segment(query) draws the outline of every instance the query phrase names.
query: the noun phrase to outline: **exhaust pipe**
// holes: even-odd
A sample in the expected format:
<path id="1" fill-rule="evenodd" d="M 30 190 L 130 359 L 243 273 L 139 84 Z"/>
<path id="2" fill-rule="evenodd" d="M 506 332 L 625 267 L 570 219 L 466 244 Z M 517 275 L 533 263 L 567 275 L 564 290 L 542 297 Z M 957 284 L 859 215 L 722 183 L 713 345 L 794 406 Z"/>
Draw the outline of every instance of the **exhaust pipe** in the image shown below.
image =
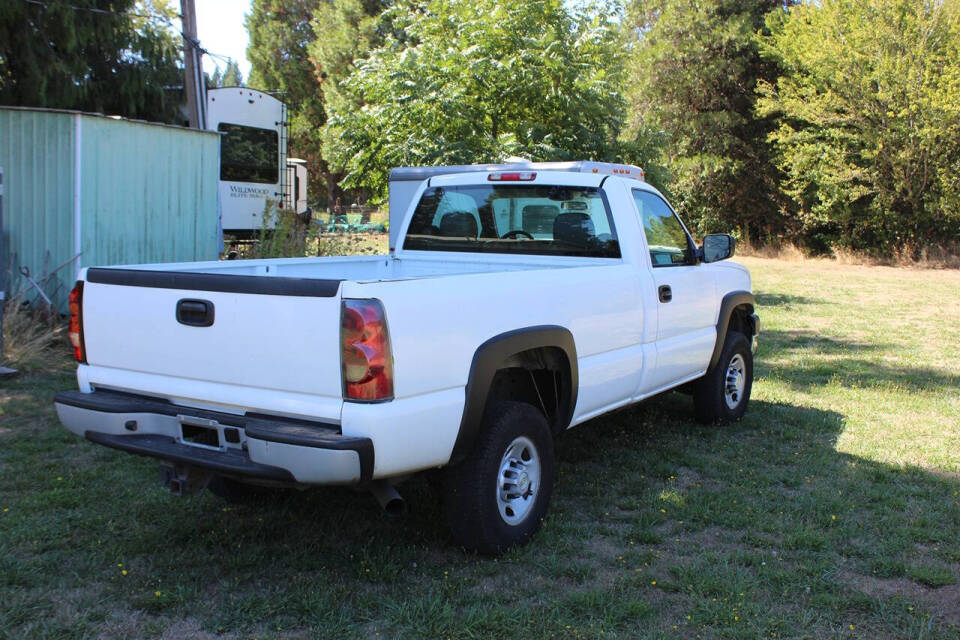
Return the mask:
<path id="1" fill-rule="evenodd" d="M 388 516 L 397 517 L 404 515 L 406 512 L 406 505 L 405 501 L 396 490 L 393 485 L 385 480 L 377 480 L 371 484 L 370 491 L 374 496 L 383 510 Z"/>

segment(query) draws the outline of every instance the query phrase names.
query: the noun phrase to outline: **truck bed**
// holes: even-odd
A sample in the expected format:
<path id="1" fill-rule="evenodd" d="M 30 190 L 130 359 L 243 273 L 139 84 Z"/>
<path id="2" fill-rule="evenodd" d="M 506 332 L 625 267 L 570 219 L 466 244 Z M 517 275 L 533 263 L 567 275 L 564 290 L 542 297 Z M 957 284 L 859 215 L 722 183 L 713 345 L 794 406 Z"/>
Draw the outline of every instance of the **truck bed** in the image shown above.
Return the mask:
<path id="1" fill-rule="evenodd" d="M 480 260 L 400 259 L 383 256 L 364 256 L 159 264 L 84 270 L 83 307 L 98 310 L 83 319 L 88 362 L 77 371 L 81 391 L 100 389 L 150 394 L 189 406 L 241 412 L 254 409 L 282 415 L 318 417 L 339 423 L 342 408 L 340 322 L 340 298 L 382 296 L 395 287 L 438 288 L 425 282 L 436 277 L 450 284 L 449 276 L 502 279 L 506 272 L 545 273 L 550 269 L 583 266 L 591 261 L 524 256 L 524 261 L 498 258 Z M 210 305 L 210 324 L 191 326 L 179 320 L 178 310 L 183 302 Z M 431 314 L 422 308 L 410 318 L 398 318 L 399 308 L 387 321 L 429 323 Z M 479 285 L 457 279 L 453 288 L 466 293 Z M 397 333 L 395 348 L 408 338 Z"/>

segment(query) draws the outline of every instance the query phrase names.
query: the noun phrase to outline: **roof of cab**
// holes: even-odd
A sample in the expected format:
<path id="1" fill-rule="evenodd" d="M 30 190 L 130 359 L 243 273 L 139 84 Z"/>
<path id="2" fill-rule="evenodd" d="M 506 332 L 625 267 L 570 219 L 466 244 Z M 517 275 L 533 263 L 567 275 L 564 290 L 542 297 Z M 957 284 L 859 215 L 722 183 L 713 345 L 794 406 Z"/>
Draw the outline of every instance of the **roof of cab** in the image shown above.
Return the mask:
<path id="1" fill-rule="evenodd" d="M 390 182 L 421 181 L 443 175 L 506 171 L 553 171 L 605 175 L 616 175 L 627 178 L 643 181 L 645 175 L 642 168 L 632 165 L 581 160 L 564 162 L 530 162 L 526 161 L 495 164 L 456 165 L 420 167 L 400 167 L 392 169 L 389 178 Z"/>

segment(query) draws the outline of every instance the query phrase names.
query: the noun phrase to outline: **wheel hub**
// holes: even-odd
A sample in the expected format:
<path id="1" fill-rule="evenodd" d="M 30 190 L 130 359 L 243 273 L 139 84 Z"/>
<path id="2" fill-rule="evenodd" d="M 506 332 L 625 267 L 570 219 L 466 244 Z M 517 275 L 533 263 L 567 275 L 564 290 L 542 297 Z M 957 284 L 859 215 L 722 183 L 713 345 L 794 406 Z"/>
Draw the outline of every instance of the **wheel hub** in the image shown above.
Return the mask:
<path id="1" fill-rule="evenodd" d="M 736 409 L 742 400 L 746 384 L 745 363 L 742 355 L 738 353 L 734 355 L 727 367 L 724 386 L 724 399 L 729 409 Z"/>
<path id="2" fill-rule="evenodd" d="M 497 504 L 502 519 L 509 525 L 516 525 L 523 521 L 530 512 L 536 500 L 540 482 L 540 464 L 539 455 L 535 446 L 529 438 L 522 436 L 513 440 L 506 449 L 499 470 L 497 488 Z"/>

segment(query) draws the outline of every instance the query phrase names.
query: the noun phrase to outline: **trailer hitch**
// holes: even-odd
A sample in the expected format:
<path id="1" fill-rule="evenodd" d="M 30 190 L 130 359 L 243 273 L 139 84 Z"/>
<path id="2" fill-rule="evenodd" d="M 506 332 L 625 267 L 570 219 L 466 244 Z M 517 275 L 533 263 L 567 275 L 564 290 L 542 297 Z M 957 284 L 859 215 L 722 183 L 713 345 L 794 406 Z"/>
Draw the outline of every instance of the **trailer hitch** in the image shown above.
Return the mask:
<path id="1" fill-rule="evenodd" d="M 180 497 L 192 495 L 201 491 L 207 487 L 213 476 L 211 472 L 191 466 L 179 464 L 163 464 L 160 470 L 161 481 L 173 495 Z"/>

